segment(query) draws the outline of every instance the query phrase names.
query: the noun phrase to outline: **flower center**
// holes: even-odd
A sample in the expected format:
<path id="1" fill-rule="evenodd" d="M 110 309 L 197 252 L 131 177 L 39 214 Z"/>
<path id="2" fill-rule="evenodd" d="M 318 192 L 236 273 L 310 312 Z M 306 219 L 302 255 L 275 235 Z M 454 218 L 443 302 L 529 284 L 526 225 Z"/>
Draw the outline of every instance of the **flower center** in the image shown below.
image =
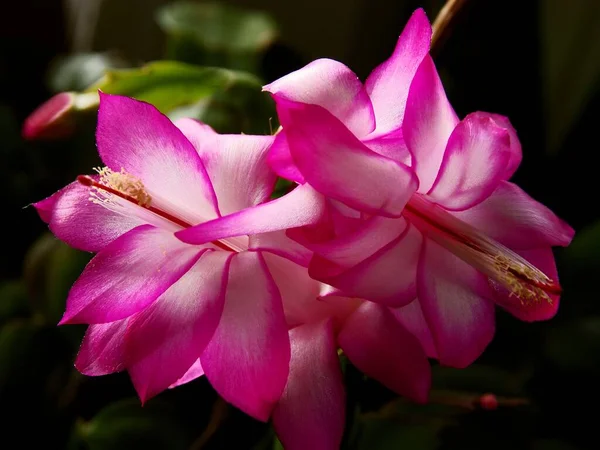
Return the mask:
<path id="1" fill-rule="evenodd" d="M 152 199 L 145 188 L 141 180 L 127 173 L 122 168 L 120 172 L 115 172 L 106 167 L 93 169 L 100 175 L 98 181 L 91 177 L 86 175 L 79 175 L 76 180 L 83 185 L 91 188 L 90 193 L 90 201 L 105 206 L 109 209 L 114 196 L 124 200 L 156 215 L 182 228 L 188 228 L 193 225 L 153 205 L 152 204 Z M 227 251 L 235 252 L 240 251 L 218 240 L 211 243 L 221 249 Z"/>
<path id="2" fill-rule="evenodd" d="M 553 280 L 518 254 L 480 232 L 472 226 L 461 220 L 439 206 L 432 203 L 419 194 L 413 196 L 405 209 L 405 216 L 427 236 L 455 255 L 507 289 L 525 305 L 544 300 L 552 304 L 551 295 L 559 295 L 562 290 L 557 281 Z"/>

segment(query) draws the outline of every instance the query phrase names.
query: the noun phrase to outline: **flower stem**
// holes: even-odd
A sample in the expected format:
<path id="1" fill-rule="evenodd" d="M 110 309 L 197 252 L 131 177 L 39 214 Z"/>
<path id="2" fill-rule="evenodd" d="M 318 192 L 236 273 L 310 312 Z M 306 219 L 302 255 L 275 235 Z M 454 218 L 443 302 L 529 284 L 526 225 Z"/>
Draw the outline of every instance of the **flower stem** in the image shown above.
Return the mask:
<path id="1" fill-rule="evenodd" d="M 452 23 L 460 9 L 463 7 L 467 0 L 447 0 L 445 4 L 439 12 L 432 26 L 433 30 L 431 45 L 431 53 L 434 54 L 438 52 L 443 43 Z"/>

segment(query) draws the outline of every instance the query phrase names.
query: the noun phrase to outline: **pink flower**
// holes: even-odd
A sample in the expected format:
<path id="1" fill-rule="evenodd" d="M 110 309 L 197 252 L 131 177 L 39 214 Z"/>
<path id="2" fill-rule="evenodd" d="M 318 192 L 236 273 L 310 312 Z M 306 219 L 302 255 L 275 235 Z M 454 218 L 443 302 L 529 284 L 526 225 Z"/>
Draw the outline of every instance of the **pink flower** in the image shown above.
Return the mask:
<path id="1" fill-rule="evenodd" d="M 218 135 L 207 126 L 185 118 L 175 126 L 151 105 L 124 97 L 101 94 L 96 143 L 105 167 L 94 176 L 80 176 L 77 181 L 34 206 L 56 236 L 76 248 L 97 253 L 71 289 L 62 323 L 90 323 L 75 364 L 86 375 L 102 375 L 126 369 L 143 401 L 172 385 L 203 372 L 223 398 L 259 420 L 267 420 L 283 391 L 288 377 L 291 350 L 278 282 L 287 278 L 283 266 L 272 267 L 265 253 L 276 244 L 277 252 L 305 265 L 310 254 L 278 232 L 257 236 L 252 229 L 286 228 L 314 223 L 322 213 L 322 198 L 306 185 L 277 200 L 268 202 L 276 178 L 264 161 L 274 137 Z M 237 238 L 216 238 L 203 245 L 186 244 L 176 236 L 190 226 L 255 206 L 261 218 L 240 225 L 242 231 Z"/>
<path id="2" fill-rule="evenodd" d="M 279 133 L 269 157 L 276 172 L 312 187 L 328 197 L 329 217 L 327 225 L 287 231 L 289 235 L 316 253 L 309 266 L 310 275 L 339 289 L 336 295 L 364 298 L 392 307 L 417 304 L 433 337 L 436 355 L 443 364 L 463 367 L 474 361 L 488 344 L 494 333 L 494 303 L 525 321 L 549 319 L 557 312 L 560 290 L 551 247 L 569 245 L 574 230 L 508 180 L 521 162 L 521 147 L 515 131 L 506 117 L 476 111 L 460 121 L 449 104 L 432 60 L 428 53 L 431 28 L 422 10 L 415 11 L 404 31 L 391 58 L 378 67 L 362 86 L 351 71 L 339 63 L 322 59 L 265 87 L 275 98 L 283 130 Z"/>

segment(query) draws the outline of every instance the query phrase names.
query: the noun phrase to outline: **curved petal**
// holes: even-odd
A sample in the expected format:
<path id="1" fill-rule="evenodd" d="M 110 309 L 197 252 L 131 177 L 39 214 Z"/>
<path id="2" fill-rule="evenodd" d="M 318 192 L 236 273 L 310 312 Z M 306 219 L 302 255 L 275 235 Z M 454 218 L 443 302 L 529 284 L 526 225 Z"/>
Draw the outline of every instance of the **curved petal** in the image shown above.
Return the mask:
<path id="1" fill-rule="evenodd" d="M 419 180 L 419 193 L 427 193 L 437 177 L 449 137 L 459 121 L 447 98 L 431 56 L 426 56 L 423 60 L 416 73 L 410 88 L 407 100 L 403 126 L 403 137 L 412 156 L 412 167 L 417 173 Z"/>
<path id="2" fill-rule="evenodd" d="M 182 219 L 192 223 L 197 223 L 218 216 L 217 200 L 205 167 L 193 146 L 173 123 L 150 104 L 121 96 L 101 93 L 96 138 L 99 154 L 105 164 L 114 171 L 124 170 L 142 181 L 153 202 L 164 208 L 188 213 Z"/>
<path id="3" fill-rule="evenodd" d="M 324 259 L 342 268 L 350 268 L 371 256 L 395 239 L 405 231 L 407 223 L 403 218 L 397 219 L 391 219 L 379 216 L 373 216 L 363 222 L 357 230 L 323 242 L 312 242 L 304 238 L 307 234 L 293 233 L 288 233 L 306 247 Z"/>
<path id="4" fill-rule="evenodd" d="M 130 231 L 108 245 L 90 261 L 81 275 L 70 290 L 67 300 L 67 309 L 60 323 L 107 323 L 128 317 L 152 303 L 188 270 L 201 255 L 198 248 L 181 243 L 170 233 L 145 224 Z"/>
<path id="5" fill-rule="evenodd" d="M 522 147 L 516 131 L 507 117 L 497 114 L 492 113 L 478 112 L 479 116 L 485 116 L 489 117 L 500 127 L 504 128 L 508 133 L 510 137 L 510 157 L 503 176 L 504 181 L 510 179 L 518 168 L 522 160 Z"/>
<path id="6" fill-rule="evenodd" d="M 347 270 L 340 272 L 339 267 L 317 256 L 313 257 L 308 271 L 312 277 L 339 289 L 347 296 L 362 298 L 391 307 L 397 307 L 405 305 L 416 298 L 416 277 L 422 239 L 421 233 L 414 226 L 408 226 L 401 235 L 355 266 Z"/>
<path id="7" fill-rule="evenodd" d="M 394 51 L 390 58 L 377 67 L 370 75 L 366 81 L 365 86 L 373 104 L 376 121 L 376 134 L 386 133 L 400 127 L 402 123 L 409 89 L 414 76 L 424 57 L 429 53 L 432 31 L 429 21 L 423 9 L 419 8 L 412 15 L 399 38 Z"/>
<path id="8" fill-rule="evenodd" d="M 127 216 L 120 214 L 91 201 L 89 187 L 84 186 L 78 182 L 73 182 L 51 196 L 33 205 L 42 219 L 48 224 L 49 228 L 56 237 L 73 247 L 84 251 L 97 252 L 123 234 L 145 222 L 136 216 Z"/>
<path id="9" fill-rule="evenodd" d="M 510 291 L 491 280 L 488 280 L 494 291 L 494 300 L 502 307 L 519 319 L 528 322 L 547 320 L 553 318 L 556 314 L 558 310 L 560 297 L 558 295 L 548 294 L 547 298 L 539 298 L 534 301 L 528 302 L 523 302 Z M 558 282 L 558 274 L 552 249 L 548 247 L 528 250 L 521 250 L 517 252 L 529 262 L 546 274 L 552 280 Z"/>
<path id="10" fill-rule="evenodd" d="M 310 250 L 291 239 L 287 236 L 285 230 L 264 233 L 251 235 L 249 239 L 249 250 L 262 250 L 282 257 L 288 259 L 301 266 L 308 267 L 312 253 Z"/>
<path id="11" fill-rule="evenodd" d="M 304 178 L 297 167 L 291 155 L 286 136 L 285 131 L 281 131 L 276 134 L 275 140 L 269 151 L 267 158 L 267 162 L 274 172 L 281 177 L 295 182 L 299 184 L 304 184 L 305 182 Z"/>
<path id="12" fill-rule="evenodd" d="M 309 185 L 301 185 L 282 197 L 257 206 L 248 208 L 238 212 L 179 231 L 175 235 L 184 242 L 192 244 L 201 244 L 229 237 L 255 234 L 281 230 L 315 223 L 322 217 L 324 210 L 324 198 Z"/>
<path id="13" fill-rule="evenodd" d="M 203 376 L 204 374 L 204 370 L 201 364 L 200 359 L 197 359 L 194 363 L 188 370 L 185 374 L 174 383 L 169 386 L 169 390 L 170 389 L 186 384 L 194 380 Z"/>
<path id="14" fill-rule="evenodd" d="M 426 321 L 419 301 L 417 299 L 408 304 L 399 308 L 392 309 L 391 311 L 399 322 L 412 334 L 418 339 L 429 358 L 438 358 L 437 349 L 436 349 L 432 333 Z"/>
<path id="15" fill-rule="evenodd" d="M 365 302 L 361 307 L 350 316 L 338 336 L 338 343 L 353 364 L 366 375 L 377 380 L 390 389 L 415 401 L 423 403 L 427 401 L 431 380 L 431 369 L 427 358 L 417 339 L 400 324 L 386 307 L 369 302 Z"/>
<path id="16" fill-rule="evenodd" d="M 479 204 L 467 210 L 453 213 L 456 217 L 470 224 L 490 237 L 510 248 L 517 249 L 539 248 L 549 246 L 567 246 L 571 241 L 574 235 L 574 230 L 567 224 L 556 216 L 550 209 L 533 199 L 516 185 L 510 182 L 502 181 L 491 196 Z"/>
<path id="17" fill-rule="evenodd" d="M 490 117 L 476 113 L 469 115 L 456 126 L 449 139 L 437 179 L 428 194 L 438 203 L 450 210 L 465 210 L 479 203 L 489 197 L 503 179 L 506 173 L 506 169 L 511 159 L 511 144 L 510 135 L 506 129 L 499 127 Z"/>
<path id="18" fill-rule="evenodd" d="M 417 276 L 417 288 L 419 301 L 424 316 L 432 332 L 440 363 L 444 365 L 463 368 L 469 365 L 480 356 L 493 337 L 495 329 L 494 304 L 488 298 L 492 295 L 487 284 L 486 277 L 430 239 L 425 238 Z"/>
<path id="19" fill-rule="evenodd" d="M 220 395 L 227 401 L 258 420 L 266 421 L 282 393 L 289 373 L 290 349 L 289 339 L 279 292 L 259 252 L 243 252 L 235 255 L 231 263 L 224 310 L 221 320 L 213 337 L 200 357 L 208 380 Z"/>
<path id="20" fill-rule="evenodd" d="M 88 327 L 76 358 L 75 365 L 78 371 L 87 376 L 99 376 L 106 375 L 124 370 L 125 366 L 124 338 L 129 318 L 105 324 L 93 324 Z"/>
<path id="21" fill-rule="evenodd" d="M 175 124 L 194 146 L 206 168 L 216 194 L 220 213 L 226 215 L 263 202 L 269 199 L 274 187 L 276 176 L 270 169 L 266 161 L 268 152 L 275 138 L 274 136 L 240 135 L 220 135 L 211 130 L 207 130 L 207 126 L 192 119 L 179 119 Z"/>
<path id="22" fill-rule="evenodd" d="M 137 392 L 143 402 L 161 392 L 180 379 L 198 358 L 211 338 L 219 322 L 223 309 L 229 262 L 234 254 L 227 252 L 206 250 L 194 266 L 167 290 L 153 303 L 130 320 L 125 338 L 126 344 L 127 368 Z"/>
<path id="23" fill-rule="evenodd" d="M 358 78 L 350 69 L 340 62 L 329 59 L 319 59 L 310 63 L 303 68 L 285 76 L 264 87 L 263 90 L 270 92 L 274 96 L 278 110 L 286 107 L 286 103 L 280 103 L 280 99 L 290 100 L 294 102 L 321 106 L 336 117 L 358 137 L 365 136 L 375 128 L 375 122 L 372 104 L 362 84 Z"/>
<path id="24" fill-rule="evenodd" d="M 404 139 L 401 128 L 393 132 L 378 136 L 374 136 L 362 139 L 363 144 L 371 150 L 378 154 L 394 160 L 408 166 L 411 165 L 412 158 Z"/>
<path id="25" fill-rule="evenodd" d="M 292 156 L 297 166 L 307 182 L 323 194 L 344 203 L 352 208 L 369 213 L 391 217 L 398 217 L 410 197 L 416 190 L 418 183 L 414 174 L 407 166 L 373 152 L 364 145 L 337 119 L 327 111 L 319 106 L 295 103 L 287 101 L 285 111 L 280 113 L 280 119 L 284 127 Z"/>
<path id="26" fill-rule="evenodd" d="M 330 322 L 322 322 L 298 327 L 290 331 L 291 355 L 289 377 L 283 394 L 273 413 L 273 427 L 286 450 L 339 450 L 344 430 L 345 414 L 345 393 L 335 340 Z"/>

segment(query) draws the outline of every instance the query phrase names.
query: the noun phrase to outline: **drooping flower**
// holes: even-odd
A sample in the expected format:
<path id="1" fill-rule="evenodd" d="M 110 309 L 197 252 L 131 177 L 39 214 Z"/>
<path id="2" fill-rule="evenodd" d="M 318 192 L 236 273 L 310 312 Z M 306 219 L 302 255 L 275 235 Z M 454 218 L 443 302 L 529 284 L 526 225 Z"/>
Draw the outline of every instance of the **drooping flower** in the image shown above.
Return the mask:
<path id="1" fill-rule="evenodd" d="M 270 153 L 271 163 L 278 173 L 298 182 L 311 185 L 328 198 L 329 218 L 319 226 L 287 231 L 289 235 L 315 253 L 308 268 L 313 277 L 339 289 L 331 295 L 365 298 L 391 307 L 418 304 L 429 330 L 417 327 L 410 331 L 421 337 L 431 331 L 437 356 L 442 364 L 463 367 L 474 361 L 488 344 L 494 333 L 494 304 L 498 304 L 520 319 L 528 321 L 549 319 L 557 312 L 560 289 L 551 247 L 569 245 L 574 230 L 508 180 L 521 162 L 521 148 L 516 132 L 506 117 L 480 112 L 470 114 L 460 122 L 448 101 L 428 50 L 431 28 L 422 10 L 416 10 L 402 34 L 393 55 L 370 75 L 365 86 L 342 64 L 322 59 L 265 87 L 275 99 L 282 128 Z M 213 226 L 227 228 L 229 220 L 224 218 L 186 230 L 186 238 L 198 243 L 211 239 Z"/>
<path id="2" fill-rule="evenodd" d="M 143 401 L 172 385 L 203 372 L 223 398 L 259 420 L 267 420 L 283 391 L 289 373 L 290 345 L 281 295 L 275 279 L 285 277 L 284 266 L 273 267 L 266 261 L 264 249 L 277 247 L 277 253 L 306 265 L 308 252 L 278 232 L 255 236 L 250 232 L 240 232 L 240 237 L 214 240 L 203 245 L 190 245 L 179 240 L 175 235 L 190 226 L 253 206 L 262 213 L 251 225 L 269 232 L 269 227 L 284 228 L 314 223 L 322 212 L 322 197 L 308 186 L 302 186 L 282 198 L 267 202 L 276 180 L 265 161 L 273 136 L 219 135 L 203 124 L 185 118 L 176 125 L 150 105 L 130 98 L 101 94 L 96 143 L 105 167 L 97 170 L 98 175 L 78 177 L 77 181 L 34 206 L 56 236 L 76 248 L 97 253 L 71 289 L 61 324 L 90 323 L 75 364 L 86 375 L 102 375 L 126 369 Z"/>

